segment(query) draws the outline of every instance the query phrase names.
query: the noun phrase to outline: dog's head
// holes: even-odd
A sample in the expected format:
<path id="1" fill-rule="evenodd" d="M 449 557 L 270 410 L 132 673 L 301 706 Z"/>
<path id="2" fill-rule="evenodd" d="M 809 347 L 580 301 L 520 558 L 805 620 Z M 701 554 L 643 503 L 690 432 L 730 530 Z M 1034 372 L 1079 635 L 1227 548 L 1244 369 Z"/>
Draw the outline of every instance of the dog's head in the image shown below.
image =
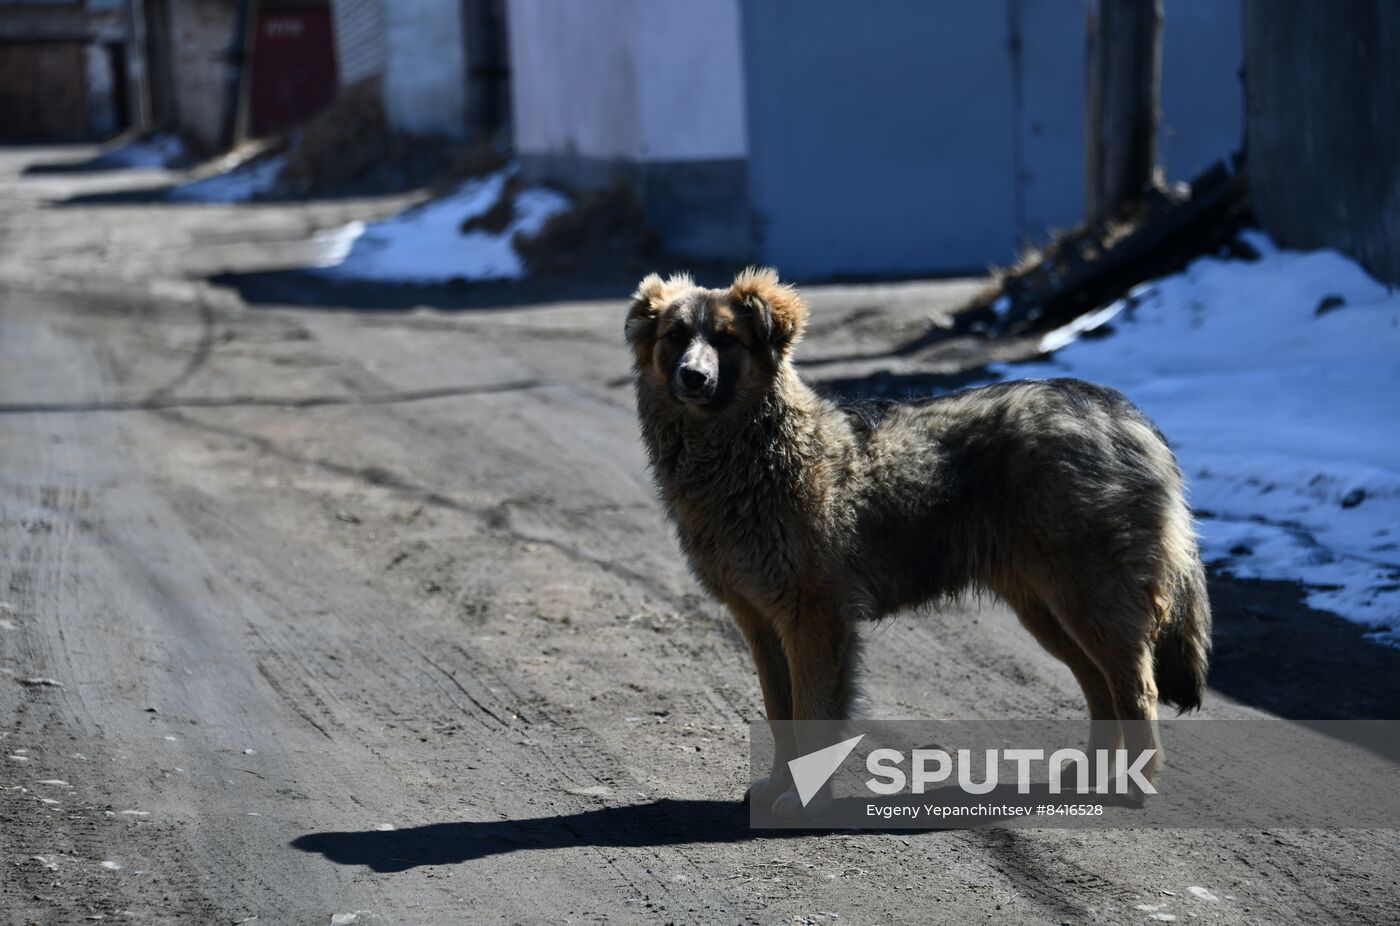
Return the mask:
<path id="1" fill-rule="evenodd" d="M 773 269 L 750 268 L 740 273 L 727 290 L 698 287 L 687 274 L 663 279 L 654 273 L 642 280 L 633 296 L 625 325 L 625 336 L 634 353 L 637 374 L 643 386 L 663 391 L 676 403 L 702 413 L 718 413 L 762 395 L 768 389 L 803 331 L 808 309 L 797 291 L 781 282 Z"/>

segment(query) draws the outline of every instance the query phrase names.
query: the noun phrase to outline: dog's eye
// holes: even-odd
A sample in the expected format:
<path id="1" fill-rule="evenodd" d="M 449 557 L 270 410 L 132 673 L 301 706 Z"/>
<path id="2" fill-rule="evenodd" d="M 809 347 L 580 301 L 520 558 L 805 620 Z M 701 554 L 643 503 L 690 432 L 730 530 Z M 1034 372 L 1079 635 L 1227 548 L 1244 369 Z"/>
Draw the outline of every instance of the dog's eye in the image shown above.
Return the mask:
<path id="1" fill-rule="evenodd" d="M 734 336 L 728 332 L 718 332 L 710 338 L 711 345 L 716 348 L 725 348 L 734 344 L 736 340 Z"/>
<path id="2" fill-rule="evenodd" d="M 684 328 L 676 326 L 669 329 L 665 336 L 669 340 L 675 343 L 682 343 L 688 339 L 688 333 Z"/>

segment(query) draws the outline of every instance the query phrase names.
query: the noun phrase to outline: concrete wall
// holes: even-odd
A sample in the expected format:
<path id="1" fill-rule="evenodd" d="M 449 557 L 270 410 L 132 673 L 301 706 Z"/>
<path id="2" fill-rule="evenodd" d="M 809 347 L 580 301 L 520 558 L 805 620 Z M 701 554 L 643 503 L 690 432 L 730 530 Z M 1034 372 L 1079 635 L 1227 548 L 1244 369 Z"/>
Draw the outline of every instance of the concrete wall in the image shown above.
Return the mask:
<path id="1" fill-rule="evenodd" d="M 545 0 L 511 0 L 508 6 L 508 28 L 512 69 L 512 99 L 515 147 L 524 156 L 564 156 L 601 160 L 634 159 L 640 148 L 641 133 L 635 57 L 634 0 L 593 0 L 585 4 Z"/>
<path id="2" fill-rule="evenodd" d="M 746 154 L 742 67 L 738 39 L 738 0 L 592 0 L 584 4 L 561 0 L 511 0 L 508 6 L 516 145 L 522 153 L 554 155 L 568 153 L 586 158 L 651 161 L 743 158 Z"/>
<path id="3" fill-rule="evenodd" d="M 1247 56 L 1249 182 L 1255 211 L 1262 225 L 1282 246 L 1302 248 L 1333 247 L 1355 258 L 1380 279 L 1400 286 L 1400 65 L 1400 5 L 1390 0 L 1352 0 L 1343 4 L 1321 0 L 1292 0 L 1281 16 L 1277 0 L 1246 0 L 1245 37 Z"/>
<path id="4" fill-rule="evenodd" d="M 650 219 L 671 248 L 698 256 L 739 256 L 747 251 L 748 221 L 744 189 L 747 146 L 737 0 L 591 0 L 586 4 L 557 0 L 509 0 L 508 13 L 515 145 L 528 174 L 588 187 L 626 176 L 635 184 Z"/>
<path id="5" fill-rule="evenodd" d="M 1085 21 L 1083 0 L 1005 0 L 970 4 L 953 0 L 884 0 L 857 10 L 838 0 L 626 0 L 509 0 L 516 147 L 530 172 L 588 186 L 621 174 L 632 178 L 669 246 L 707 256 L 752 255 L 809 275 L 973 270 L 1012 259 L 1021 244 L 1080 221 L 1084 212 Z M 1169 179 L 1186 179 L 1240 147 L 1240 0 L 1167 0 L 1164 49 L 1162 153 Z"/>
<path id="6" fill-rule="evenodd" d="M 167 3 L 169 35 L 171 91 L 176 129 L 210 152 L 219 146 L 225 110 L 227 87 L 225 62 L 228 50 L 233 43 L 237 6 L 233 0 L 175 0 Z"/>
<path id="7" fill-rule="evenodd" d="M 744 158 L 747 154 L 743 69 L 739 40 L 738 3 L 734 0 L 711 0 L 702 4 L 683 0 L 636 0 L 636 51 L 637 99 L 641 132 L 637 154 L 641 160 L 658 161 Z"/>
<path id="8" fill-rule="evenodd" d="M 383 5 L 385 59 L 382 88 L 386 114 L 392 129 L 409 133 L 460 136 L 466 133 L 468 78 L 461 3 L 454 0 L 393 0 Z"/>

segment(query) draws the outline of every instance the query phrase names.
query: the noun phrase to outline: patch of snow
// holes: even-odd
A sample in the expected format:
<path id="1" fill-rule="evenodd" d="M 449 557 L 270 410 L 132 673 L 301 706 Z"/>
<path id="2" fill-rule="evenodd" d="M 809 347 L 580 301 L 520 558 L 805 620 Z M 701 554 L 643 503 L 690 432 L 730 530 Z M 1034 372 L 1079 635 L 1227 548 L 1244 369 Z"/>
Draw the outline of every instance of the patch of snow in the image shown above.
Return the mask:
<path id="1" fill-rule="evenodd" d="M 272 189 L 286 162 L 284 154 L 245 159 L 236 153 L 219 161 L 216 173 L 175 187 L 167 193 L 171 199 L 189 202 L 222 203 L 243 202 Z"/>
<path id="2" fill-rule="evenodd" d="M 477 280 L 510 279 L 523 277 L 526 267 L 511 243 L 514 234 L 536 235 L 548 219 L 568 207 L 568 199 L 555 191 L 537 187 L 521 189 L 514 196 L 514 218 L 501 233 L 478 230 L 462 233 L 462 223 L 485 214 L 499 199 L 511 173 L 508 169 L 466 182 L 445 196 L 420 204 L 389 218 L 371 223 L 355 222 L 319 235 L 323 253 L 316 265 L 323 274 L 351 279 L 417 283 L 445 282 L 454 279 Z"/>
<path id="3" fill-rule="evenodd" d="M 155 169 L 174 166 L 184 159 L 186 154 L 183 144 L 177 136 L 159 133 L 148 137 L 121 145 L 102 154 L 99 159 L 103 167 L 134 169 Z"/>
<path id="4" fill-rule="evenodd" d="M 996 368 L 1007 380 L 1071 375 L 1118 388 L 1148 413 L 1170 440 L 1187 477 L 1192 505 L 1199 510 L 1203 557 L 1238 577 L 1298 581 L 1307 588 L 1307 603 L 1371 628 L 1370 639 L 1400 648 L 1400 298 L 1336 251 L 1280 251 L 1264 235 L 1250 234 L 1249 241 L 1262 256 L 1255 262 L 1206 258 L 1042 339 L 1042 348 L 1059 351 L 1047 362 Z M 1115 333 L 1106 339 L 1078 340 L 1079 335 L 1112 319 Z"/>
<path id="5" fill-rule="evenodd" d="M 1101 327 L 1119 314 L 1126 304 L 1125 300 L 1118 300 L 1103 308 L 1080 316 L 1069 323 L 1044 335 L 1038 346 L 1039 351 L 1048 354 L 1067 346 L 1075 341 L 1083 334 Z"/>
<path id="6" fill-rule="evenodd" d="M 1218 902 L 1220 898 L 1207 888 L 1200 886 L 1189 886 L 1187 889 L 1190 894 L 1198 899 L 1209 902 Z"/>

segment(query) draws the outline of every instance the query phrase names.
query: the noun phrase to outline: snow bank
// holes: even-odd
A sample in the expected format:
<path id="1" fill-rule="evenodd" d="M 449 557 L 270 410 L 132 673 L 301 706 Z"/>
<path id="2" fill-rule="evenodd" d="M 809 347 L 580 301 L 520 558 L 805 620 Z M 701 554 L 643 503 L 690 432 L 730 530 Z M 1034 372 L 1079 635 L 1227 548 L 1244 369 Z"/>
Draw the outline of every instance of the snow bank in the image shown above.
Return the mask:
<path id="1" fill-rule="evenodd" d="M 1263 256 L 1256 263 L 1202 258 L 1182 273 L 1139 287 L 1130 297 L 1045 337 L 1041 348 L 1057 352 L 1049 362 L 997 368 L 1008 379 L 1070 375 L 1117 387 L 1143 408 L 1168 435 L 1187 475 L 1193 506 L 1199 511 L 1204 558 L 1239 577 L 1300 581 L 1307 589 L 1307 603 L 1372 628 L 1371 639 L 1400 647 L 1400 293 L 1390 292 L 1337 252 L 1281 252 L 1263 235 L 1248 237 Z M 1112 337 L 1079 341 L 1083 332 L 1111 322 Z"/>
<path id="2" fill-rule="evenodd" d="M 96 164 L 104 168 L 119 169 L 155 169 L 175 166 L 183 160 L 186 155 L 183 144 L 177 136 L 158 133 L 147 137 L 122 144 L 107 151 L 96 159 Z"/>
<path id="3" fill-rule="evenodd" d="M 510 172 L 501 171 L 465 183 L 449 194 L 375 223 L 355 222 L 320 236 L 324 254 L 318 268 L 324 274 L 354 279 L 421 283 L 444 282 L 452 279 L 481 280 L 522 277 L 526 268 L 510 242 L 515 233 L 536 234 L 549 218 L 568 207 L 568 199 L 556 192 L 539 187 L 520 190 L 514 197 L 514 216 L 506 229 L 499 233 L 477 230 L 463 234 L 462 223 L 486 213 L 501 196 Z"/>
<path id="4" fill-rule="evenodd" d="M 174 187 L 168 194 L 172 199 L 191 202 L 229 203 L 246 201 L 273 188 L 286 162 L 284 155 L 249 158 L 245 155 L 236 152 L 216 162 L 214 174 Z"/>

